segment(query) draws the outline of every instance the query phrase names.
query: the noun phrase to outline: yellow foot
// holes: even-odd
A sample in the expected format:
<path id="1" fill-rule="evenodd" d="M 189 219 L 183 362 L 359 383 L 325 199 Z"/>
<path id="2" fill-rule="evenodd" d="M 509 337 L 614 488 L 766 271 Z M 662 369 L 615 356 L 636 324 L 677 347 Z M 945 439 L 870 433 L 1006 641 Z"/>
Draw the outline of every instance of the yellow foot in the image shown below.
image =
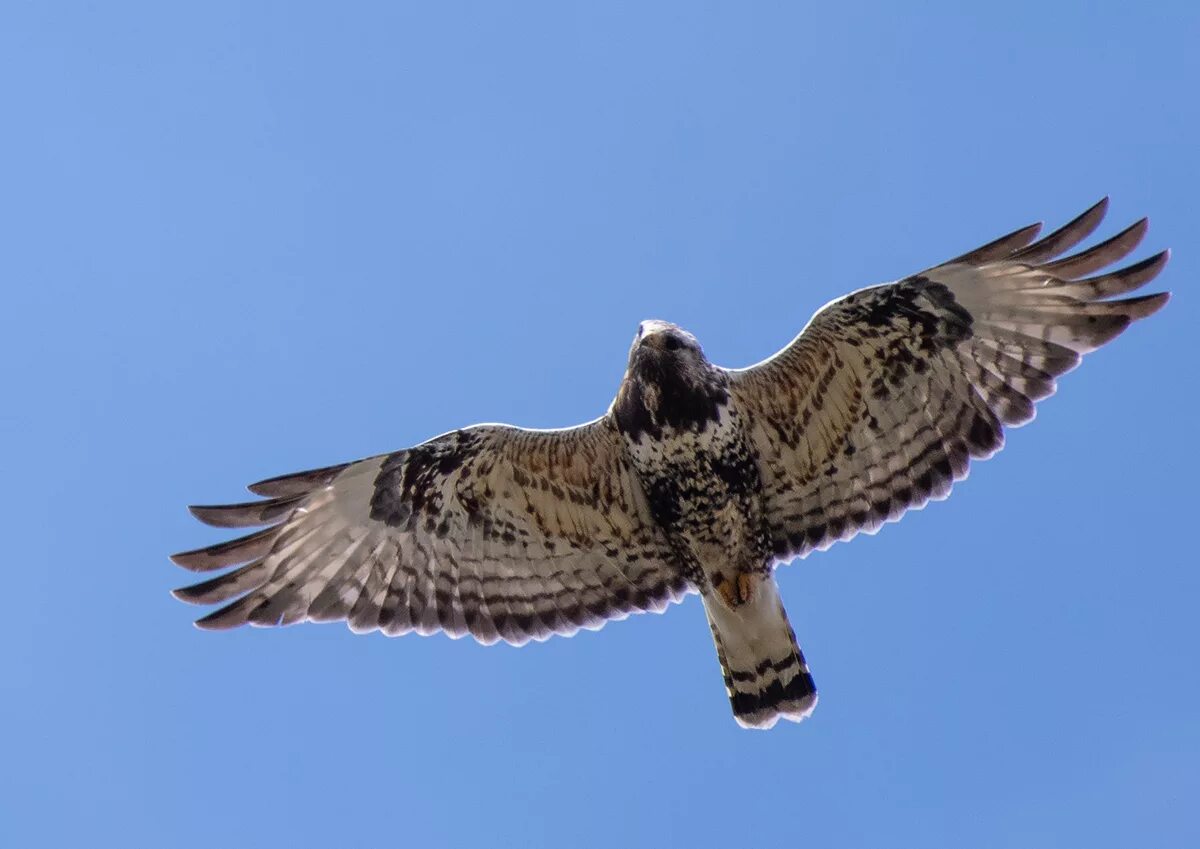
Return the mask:
<path id="1" fill-rule="evenodd" d="M 754 587 L 753 581 L 756 576 L 752 573 L 748 572 L 741 572 L 737 574 L 736 583 L 738 591 L 738 596 L 742 603 L 749 602 L 751 599 Z"/>
<path id="2" fill-rule="evenodd" d="M 756 582 L 757 574 L 750 572 L 738 572 L 733 580 L 722 574 L 718 574 L 713 580 L 713 586 L 729 607 L 736 607 L 751 600 Z"/>

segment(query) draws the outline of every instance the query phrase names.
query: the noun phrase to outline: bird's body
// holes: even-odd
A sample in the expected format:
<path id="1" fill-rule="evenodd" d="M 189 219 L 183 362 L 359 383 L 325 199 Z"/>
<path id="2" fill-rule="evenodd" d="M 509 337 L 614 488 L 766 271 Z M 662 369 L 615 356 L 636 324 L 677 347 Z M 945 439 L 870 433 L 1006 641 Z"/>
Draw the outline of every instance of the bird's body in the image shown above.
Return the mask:
<path id="1" fill-rule="evenodd" d="M 693 336 L 664 321 L 642 323 L 615 401 L 603 417 L 575 428 L 539 432 L 496 424 L 452 431 L 407 450 L 259 482 L 250 489 L 268 500 L 192 510 L 200 520 L 221 527 L 268 526 L 246 537 L 173 556 L 176 563 L 195 572 L 237 567 L 175 594 L 187 602 L 225 604 L 197 623 L 208 628 L 346 620 L 355 631 L 446 633 L 517 644 L 592 627 L 635 611 L 660 610 L 692 591 L 701 594 L 735 716 L 745 727 L 771 727 L 780 718 L 799 720 L 812 711 L 817 694 L 773 579 L 776 564 L 897 519 L 908 509 L 945 496 L 974 459 L 988 458 L 1003 445 L 1003 426 L 1030 421 L 1034 402 L 1054 392 L 1056 379 L 1092 350 L 1165 304 L 1165 294 L 1108 301 L 1151 280 L 1166 263 L 1166 252 L 1113 272 L 1086 277 L 1130 253 L 1146 230 L 1144 221 L 1089 249 L 1056 260 L 1092 232 L 1107 209 L 1104 201 L 1040 241 L 1030 226 L 920 274 L 853 293 L 823 308 L 797 338 L 777 355 L 746 370 L 711 365 Z"/>
<path id="2" fill-rule="evenodd" d="M 758 725 L 783 713 L 800 719 L 815 706 L 816 691 L 783 609 L 773 577 L 774 558 L 767 529 L 762 484 L 755 453 L 739 411 L 730 396 L 728 374 L 709 363 L 695 339 L 681 329 L 665 322 L 643 322 L 631 353 L 627 374 L 613 407 L 613 415 L 655 520 L 666 532 L 679 568 L 702 596 L 735 716 L 744 723 Z"/>

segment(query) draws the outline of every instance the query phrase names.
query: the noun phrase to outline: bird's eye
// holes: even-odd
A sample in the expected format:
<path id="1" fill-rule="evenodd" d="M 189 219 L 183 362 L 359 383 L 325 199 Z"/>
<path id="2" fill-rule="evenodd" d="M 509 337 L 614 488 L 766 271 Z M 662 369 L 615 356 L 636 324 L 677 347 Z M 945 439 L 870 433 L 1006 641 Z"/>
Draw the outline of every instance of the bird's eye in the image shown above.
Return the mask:
<path id="1" fill-rule="evenodd" d="M 675 335 L 669 335 L 664 338 L 662 345 L 663 349 L 669 351 L 679 350 L 685 346 L 682 339 Z"/>

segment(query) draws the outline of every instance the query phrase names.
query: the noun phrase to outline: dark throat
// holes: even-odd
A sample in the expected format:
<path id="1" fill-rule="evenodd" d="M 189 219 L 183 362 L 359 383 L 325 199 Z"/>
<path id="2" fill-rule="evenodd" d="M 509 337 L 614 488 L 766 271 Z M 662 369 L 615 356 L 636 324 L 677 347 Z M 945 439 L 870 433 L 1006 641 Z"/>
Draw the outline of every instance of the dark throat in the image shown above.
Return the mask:
<path id="1" fill-rule="evenodd" d="M 636 362 L 620 389 L 613 409 L 618 427 L 627 437 L 639 442 L 644 433 L 654 439 L 662 438 L 664 429 L 701 433 L 710 425 L 719 421 L 720 407 L 728 402 L 727 377 L 719 370 L 710 366 L 702 370 L 681 368 L 671 357 L 647 357 Z"/>

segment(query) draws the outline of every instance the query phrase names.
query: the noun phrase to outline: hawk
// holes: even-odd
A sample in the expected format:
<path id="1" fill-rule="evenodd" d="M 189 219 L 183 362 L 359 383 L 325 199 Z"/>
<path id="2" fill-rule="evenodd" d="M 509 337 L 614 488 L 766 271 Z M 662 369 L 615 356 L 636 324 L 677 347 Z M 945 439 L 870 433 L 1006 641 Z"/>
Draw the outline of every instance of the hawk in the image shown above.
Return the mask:
<path id="1" fill-rule="evenodd" d="M 446 634 L 517 645 L 593 628 L 635 612 L 660 611 L 692 592 L 701 595 L 735 720 L 744 727 L 771 728 L 781 718 L 799 722 L 817 703 L 816 687 L 785 612 L 773 573 L 774 565 L 866 532 L 948 493 L 974 459 L 985 459 L 1001 448 L 1005 429 L 1033 419 L 1035 402 L 1055 392 L 1055 380 L 1092 351 L 1165 304 L 1168 293 L 1122 298 L 1158 275 L 1168 252 L 1101 274 L 1136 248 L 1147 228 L 1145 219 L 1095 246 L 1063 257 L 1095 230 L 1106 213 L 1107 198 L 1043 239 L 1033 224 L 916 275 L 854 292 L 823 307 L 795 339 L 775 355 L 746 369 L 726 369 L 710 364 L 695 336 L 665 321 L 640 324 L 616 398 L 602 417 L 573 428 L 541 431 L 487 423 L 454 430 L 405 450 L 261 481 L 248 487 L 261 501 L 189 508 L 200 521 L 220 528 L 264 528 L 230 541 L 172 556 L 174 563 L 196 572 L 228 571 L 173 593 L 184 602 L 222 605 L 196 622 L 204 630 L 344 620 L 354 632 Z"/>

